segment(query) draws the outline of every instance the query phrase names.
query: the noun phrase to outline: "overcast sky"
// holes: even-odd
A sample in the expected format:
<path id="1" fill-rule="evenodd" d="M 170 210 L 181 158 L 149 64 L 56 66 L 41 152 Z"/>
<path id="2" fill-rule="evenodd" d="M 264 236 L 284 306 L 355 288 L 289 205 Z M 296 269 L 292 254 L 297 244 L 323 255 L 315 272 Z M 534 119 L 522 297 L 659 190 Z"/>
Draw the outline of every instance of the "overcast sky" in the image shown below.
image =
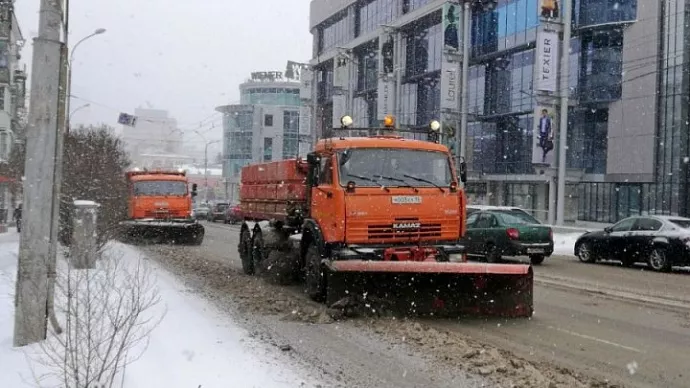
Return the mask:
<path id="1" fill-rule="evenodd" d="M 87 124 L 106 123 L 116 127 L 118 112 L 132 112 L 136 107 L 166 109 L 178 120 L 179 126 L 190 131 L 206 118 L 204 131 L 214 124 L 216 128 L 208 132 L 209 138 L 221 138 L 219 113 L 211 120 L 215 106 L 239 102 L 238 84 L 244 81 L 252 71 L 283 71 L 287 60 L 307 61 L 311 56 L 311 36 L 308 30 L 309 0 L 121 0 L 116 2 L 100 0 L 70 0 L 70 46 L 99 27 L 107 29 L 106 33 L 84 42 L 74 54 L 72 93 L 84 100 L 72 99 L 71 111 L 89 101 L 92 105 L 73 115 L 73 122 Z M 27 42 L 22 52 L 22 60 L 30 69 L 32 38 L 37 35 L 39 0 L 18 0 L 14 5 L 21 29 Z"/>

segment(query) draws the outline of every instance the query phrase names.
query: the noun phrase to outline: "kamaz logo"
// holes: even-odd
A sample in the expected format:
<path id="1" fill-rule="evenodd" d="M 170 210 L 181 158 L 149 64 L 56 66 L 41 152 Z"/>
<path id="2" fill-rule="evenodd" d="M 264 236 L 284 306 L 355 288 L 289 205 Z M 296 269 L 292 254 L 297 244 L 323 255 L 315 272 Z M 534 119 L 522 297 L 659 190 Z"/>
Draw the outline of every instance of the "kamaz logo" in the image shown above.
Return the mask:
<path id="1" fill-rule="evenodd" d="M 394 223 L 393 226 L 394 229 L 419 229 L 421 226 L 421 224 L 419 223 Z"/>

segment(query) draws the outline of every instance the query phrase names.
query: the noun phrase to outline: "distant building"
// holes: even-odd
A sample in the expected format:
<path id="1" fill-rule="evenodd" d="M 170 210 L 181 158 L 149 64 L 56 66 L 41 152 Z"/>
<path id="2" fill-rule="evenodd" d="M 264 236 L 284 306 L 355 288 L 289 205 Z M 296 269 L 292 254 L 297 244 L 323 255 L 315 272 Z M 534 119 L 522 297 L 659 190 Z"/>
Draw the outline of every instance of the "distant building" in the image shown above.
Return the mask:
<path id="1" fill-rule="evenodd" d="M 25 92 L 26 72 L 19 66 L 20 54 L 24 41 L 18 22 L 14 13 L 12 2 L 2 1 L 0 5 L 0 163 L 7 163 L 13 144 L 23 136 L 23 129 L 26 105 L 25 101 L 26 97 Z M 10 200 L 9 185 L 11 180 L 7 177 L 0 176 L 0 225 L 5 224 L 8 219 L 8 212 L 16 200 Z M 2 226 L 2 231 L 6 230 Z"/>
<path id="2" fill-rule="evenodd" d="M 168 112 L 164 110 L 152 109 L 141 109 L 137 108 L 134 113 L 137 118 L 137 123 L 135 127 L 123 126 L 121 137 L 129 154 L 134 164 L 143 163 L 142 155 L 151 154 L 179 154 L 183 147 L 183 132 L 178 129 L 176 119 L 170 117 Z"/>
<path id="3" fill-rule="evenodd" d="M 223 173 L 229 194 L 229 199 L 236 199 L 241 168 L 246 165 L 255 162 L 280 160 L 304 155 L 311 146 L 312 140 L 310 126 L 311 116 L 307 107 L 303 104 L 303 100 L 310 97 L 304 95 L 303 83 L 295 73 L 291 78 L 284 77 L 281 72 L 257 72 L 252 74 L 250 79 L 240 85 L 240 104 L 220 106 L 215 109 L 223 114 L 223 154 L 224 158 Z"/>

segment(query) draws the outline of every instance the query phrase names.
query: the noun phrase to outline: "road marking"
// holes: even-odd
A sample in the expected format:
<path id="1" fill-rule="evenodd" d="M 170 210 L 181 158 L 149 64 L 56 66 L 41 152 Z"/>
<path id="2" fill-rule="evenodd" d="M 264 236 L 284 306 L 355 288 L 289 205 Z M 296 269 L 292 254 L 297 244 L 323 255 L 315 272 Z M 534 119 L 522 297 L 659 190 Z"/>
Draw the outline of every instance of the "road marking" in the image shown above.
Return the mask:
<path id="1" fill-rule="evenodd" d="M 623 349 L 638 353 L 645 353 L 638 349 L 620 344 L 606 340 L 587 335 L 574 332 L 565 329 L 557 328 L 552 326 L 548 326 L 548 328 L 554 330 L 567 334 L 581 338 L 601 343 Z"/>

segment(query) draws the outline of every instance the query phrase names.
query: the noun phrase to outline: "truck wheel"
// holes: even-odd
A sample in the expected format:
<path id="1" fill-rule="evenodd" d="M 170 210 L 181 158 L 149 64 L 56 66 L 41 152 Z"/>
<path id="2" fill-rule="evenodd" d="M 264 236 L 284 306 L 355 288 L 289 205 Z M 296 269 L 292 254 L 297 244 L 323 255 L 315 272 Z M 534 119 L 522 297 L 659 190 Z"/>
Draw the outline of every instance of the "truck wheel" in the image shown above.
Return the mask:
<path id="1" fill-rule="evenodd" d="M 242 264 L 243 272 L 248 275 L 254 275 L 254 268 L 251 255 L 252 241 L 250 232 L 247 227 L 243 227 L 240 233 L 240 239 L 239 243 L 238 250 Z"/>
<path id="2" fill-rule="evenodd" d="M 260 275 L 263 271 L 262 270 L 262 266 L 264 263 L 265 259 L 268 255 L 265 251 L 265 246 L 261 230 L 257 230 L 254 234 L 252 241 L 251 248 L 251 259 L 253 268 L 256 275 Z"/>
<path id="3" fill-rule="evenodd" d="M 204 230 L 200 230 L 199 232 L 194 233 L 192 239 L 193 237 L 192 245 L 193 245 L 197 246 L 202 245 L 204 238 L 205 234 Z"/>
<path id="4" fill-rule="evenodd" d="M 305 257 L 305 291 L 309 296 L 312 299 L 321 303 L 325 298 L 326 294 L 326 286 L 325 282 L 324 269 L 321 263 L 321 256 L 317 248 L 313 243 L 308 248 Z"/>

